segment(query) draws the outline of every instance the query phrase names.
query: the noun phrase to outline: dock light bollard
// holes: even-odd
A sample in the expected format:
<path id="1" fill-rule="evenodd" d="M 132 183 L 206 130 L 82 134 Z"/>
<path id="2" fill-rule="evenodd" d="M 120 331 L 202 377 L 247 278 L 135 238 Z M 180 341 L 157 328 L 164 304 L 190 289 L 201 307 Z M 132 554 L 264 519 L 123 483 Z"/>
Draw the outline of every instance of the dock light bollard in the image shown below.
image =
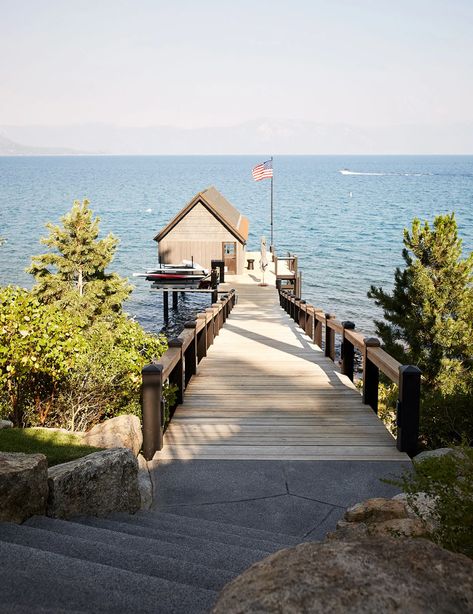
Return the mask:
<path id="1" fill-rule="evenodd" d="M 146 460 L 151 460 L 156 452 L 162 449 L 163 445 L 163 383 L 162 378 L 163 366 L 158 364 L 149 364 L 142 369 L 141 404 L 142 406 L 143 454 Z"/>
<path id="2" fill-rule="evenodd" d="M 379 369 L 369 358 L 369 347 L 380 347 L 380 343 L 379 339 L 372 337 L 368 337 L 364 338 L 363 359 L 363 403 L 369 405 L 377 415 L 378 411 L 378 398 L 379 376 Z"/>

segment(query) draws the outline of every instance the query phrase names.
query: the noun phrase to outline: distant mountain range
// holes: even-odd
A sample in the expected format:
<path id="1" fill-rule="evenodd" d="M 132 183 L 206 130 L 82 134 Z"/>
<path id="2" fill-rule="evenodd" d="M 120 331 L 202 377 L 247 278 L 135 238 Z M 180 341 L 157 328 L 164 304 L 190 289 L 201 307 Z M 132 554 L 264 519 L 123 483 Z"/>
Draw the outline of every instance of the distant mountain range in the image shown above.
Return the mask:
<path id="1" fill-rule="evenodd" d="M 73 149 L 60 147 L 46 147 L 22 145 L 5 137 L 0 134 L 0 156 L 6 156 L 51 155 L 72 155 L 82 153 Z"/>
<path id="2" fill-rule="evenodd" d="M 0 126 L 0 155 L 76 154 L 83 153 L 124 154 L 249 154 L 255 155 L 286 154 L 473 154 L 473 122 L 438 125 L 411 125 L 364 127 L 341 124 L 328 125 L 296 120 L 268 120 L 260 119 L 232 126 L 188 129 L 169 126 L 125 127 L 106 124 L 95 124 L 52 126 Z"/>

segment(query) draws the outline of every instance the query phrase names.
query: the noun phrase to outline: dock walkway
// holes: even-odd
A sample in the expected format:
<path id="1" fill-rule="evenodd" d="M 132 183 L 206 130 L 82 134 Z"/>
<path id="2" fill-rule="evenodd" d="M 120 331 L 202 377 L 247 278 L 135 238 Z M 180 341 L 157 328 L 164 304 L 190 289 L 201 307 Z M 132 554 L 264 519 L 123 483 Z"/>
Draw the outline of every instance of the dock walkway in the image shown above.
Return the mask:
<path id="1" fill-rule="evenodd" d="M 258 254 L 252 254 L 255 258 L 255 270 L 230 279 L 229 287 L 237 289 L 238 302 L 186 390 L 184 402 L 177 409 L 165 435 L 163 449 L 155 454 L 155 460 L 174 459 L 286 460 L 408 461 L 408 456 L 396 449 L 395 441 L 369 406 L 363 405 L 360 393 L 346 376 L 342 375 L 337 368 L 280 307 L 271 265 L 265 275 L 266 286 L 262 286 Z"/>

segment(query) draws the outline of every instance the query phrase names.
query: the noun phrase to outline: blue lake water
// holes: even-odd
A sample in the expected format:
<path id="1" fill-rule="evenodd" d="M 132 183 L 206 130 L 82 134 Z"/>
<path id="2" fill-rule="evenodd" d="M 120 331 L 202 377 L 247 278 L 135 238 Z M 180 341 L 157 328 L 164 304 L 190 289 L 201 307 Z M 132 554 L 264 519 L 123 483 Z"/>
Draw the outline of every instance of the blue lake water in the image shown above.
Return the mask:
<path id="1" fill-rule="evenodd" d="M 373 318 L 381 316 L 374 305 L 365 295 L 371 283 L 391 288 L 394 268 L 401 264 L 402 232 L 415 216 L 431 220 L 437 214 L 455 211 L 466 253 L 473 249 L 473 156 L 277 156 L 274 163 L 275 246 L 279 255 L 289 251 L 297 253 L 303 276 L 303 295 L 305 299 L 343 319 L 352 319 L 366 334 L 374 331 Z M 7 240 L 0 250 L 0 284 L 32 285 L 32 278 L 24 272 L 32 255 L 44 252 L 38 239 L 45 234 L 44 224 L 49 221 L 56 222 L 70 207 L 74 199 L 89 199 L 93 210 L 101 219 L 101 233 L 112 232 L 121 240 L 112 268 L 124 277 L 154 266 L 157 262 L 154 236 L 197 192 L 213 184 L 250 220 L 249 249 L 258 249 L 260 236 L 264 234 L 269 239 L 270 181 L 253 182 L 251 168 L 265 158 L 246 156 L 82 156 L 78 157 L 0 157 L 0 235 Z M 133 280 L 135 289 L 125 308 L 149 330 L 157 331 L 162 328 L 161 295 L 150 292 L 146 281 Z M 183 318 L 209 303 L 209 296 L 185 299 Z M 340 174 L 339 169 L 348 169 L 356 174 Z"/>

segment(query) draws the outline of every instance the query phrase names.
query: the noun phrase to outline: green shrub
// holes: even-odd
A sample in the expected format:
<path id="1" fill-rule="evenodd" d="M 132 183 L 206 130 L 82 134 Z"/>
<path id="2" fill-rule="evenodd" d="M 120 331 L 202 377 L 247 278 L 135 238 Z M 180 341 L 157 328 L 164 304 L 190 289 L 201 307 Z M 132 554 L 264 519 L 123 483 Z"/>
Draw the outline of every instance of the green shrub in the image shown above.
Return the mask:
<path id="1" fill-rule="evenodd" d="M 438 457 L 427 458 L 415 464 L 415 471 L 404 474 L 401 480 L 393 482 L 398 486 L 408 495 L 407 500 L 416 510 L 415 493 L 424 492 L 435 501 L 435 508 L 432 518 L 436 527 L 431 534 L 431 539 L 440 545 L 455 552 L 459 552 L 473 558 L 473 450 L 465 445 L 454 449 L 453 453 Z"/>

